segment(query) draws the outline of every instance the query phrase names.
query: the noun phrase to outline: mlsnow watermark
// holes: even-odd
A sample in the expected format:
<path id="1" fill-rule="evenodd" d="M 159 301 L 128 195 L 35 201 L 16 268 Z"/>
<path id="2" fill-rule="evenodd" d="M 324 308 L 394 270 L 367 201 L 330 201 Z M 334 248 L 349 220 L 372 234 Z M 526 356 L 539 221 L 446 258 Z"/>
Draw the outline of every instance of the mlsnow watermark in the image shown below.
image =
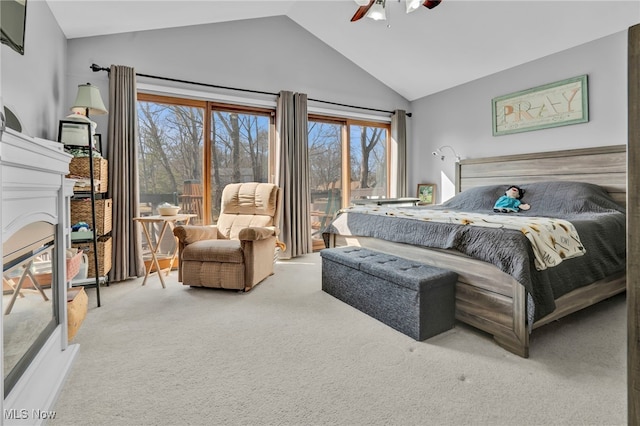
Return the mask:
<path id="1" fill-rule="evenodd" d="M 3 415 L 5 420 L 44 420 L 53 419 L 57 416 L 55 411 L 35 409 L 5 409 Z"/>

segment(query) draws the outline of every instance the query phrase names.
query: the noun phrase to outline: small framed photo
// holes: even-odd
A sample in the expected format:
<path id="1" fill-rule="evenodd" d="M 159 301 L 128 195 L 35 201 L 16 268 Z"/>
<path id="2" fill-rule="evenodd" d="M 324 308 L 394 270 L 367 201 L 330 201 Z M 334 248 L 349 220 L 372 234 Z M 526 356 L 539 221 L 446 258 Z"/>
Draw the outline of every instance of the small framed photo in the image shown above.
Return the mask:
<path id="1" fill-rule="evenodd" d="M 70 120 L 60 120 L 59 122 L 58 141 L 65 145 L 80 146 L 91 146 L 93 141 L 91 125 L 92 124 L 88 123 Z"/>
<path id="2" fill-rule="evenodd" d="M 102 147 L 102 141 L 101 134 L 94 134 L 93 137 L 93 148 L 97 150 L 102 154 L 103 154 Z"/>
<path id="3" fill-rule="evenodd" d="M 417 184 L 417 198 L 419 198 L 419 205 L 434 204 L 436 200 L 436 184 L 427 183 Z"/>

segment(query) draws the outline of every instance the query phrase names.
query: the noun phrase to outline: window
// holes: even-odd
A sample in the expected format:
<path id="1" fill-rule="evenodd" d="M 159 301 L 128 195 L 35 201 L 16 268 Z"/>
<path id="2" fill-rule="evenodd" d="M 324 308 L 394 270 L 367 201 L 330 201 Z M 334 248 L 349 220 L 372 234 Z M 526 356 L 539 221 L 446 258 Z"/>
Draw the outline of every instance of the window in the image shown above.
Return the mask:
<path id="1" fill-rule="evenodd" d="M 230 183 L 254 181 L 267 183 L 272 174 L 271 143 L 274 130 L 273 120 L 274 112 L 269 109 L 244 107 L 201 101 L 145 94 L 138 94 L 138 114 L 140 139 L 139 148 L 139 171 L 141 214 L 157 214 L 157 205 L 167 202 L 181 207 L 181 213 L 190 213 L 198 215 L 190 223 L 195 224 L 216 223 L 223 187 Z"/>
<path id="2" fill-rule="evenodd" d="M 191 223 L 204 223 L 202 200 L 203 152 L 204 143 L 203 127 L 206 102 L 138 94 L 139 145 L 138 149 L 141 214 L 157 214 L 157 206 L 165 202 L 181 206 L 181 213 L 193 213 L 198 215 Z"/>
<path id="3" fill-rule="evenodd" d="M 337 210 L 350 204 L 349 200 L 356 198 L 389 197 L 389 141 L 390 125 L 384 123 L 364 122 L 309 115 L 308 133 L 311 199 L 310 209 L 313 247 L 317 249 L 323 248 L 322 231 L 334 216 Z"/>
<path id="4" fill-rule="evenodd" d="M 222 191 L 227 184 L 241 182 L 269 182 L 271 174 L 270 149 L 271 134 L 273 130 L 273 111 L 266 109 L 248 109 L 229 105 L 211 104 L 211 143 L 210 168 L 211 208 L 212 213 L 211 218 L 214 223 L 218 218 Z"/>
<path id="5" fill-rule="evenodd" d="M 351 191 L 350 198 L 386 198 L 389 192 L 388 173 L 388 126 L 382 127 L 368 123 L 349 125 L 350 155 L 350 173 Z"/>

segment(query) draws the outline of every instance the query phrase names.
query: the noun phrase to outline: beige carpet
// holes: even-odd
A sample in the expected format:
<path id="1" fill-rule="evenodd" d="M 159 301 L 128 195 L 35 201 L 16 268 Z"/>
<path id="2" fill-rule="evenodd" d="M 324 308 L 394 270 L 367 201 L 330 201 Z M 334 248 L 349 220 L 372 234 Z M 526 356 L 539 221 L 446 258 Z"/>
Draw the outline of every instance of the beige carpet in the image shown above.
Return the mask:
<path id="1" fill-rule="evenodd" d="M 50 424 L 67 425 L 419 425 L 615 425 L 626 423 L 626 311 L 624 294 L 533 332 L 530 359 L 522 359 L 501 349 L 485 334 L 458 323 L 454 329 L 423 342 L 415 341 L 322 292 L 320 257 L 315 254 L 277 264 L 275 274 L 248 293 L 189 288 L 177 283 L 174 271 L 163 290 L 156 276 L 142 288 L 139 280 L 106 286 L 101 293 L 103 307 L 95 308 L 94 290 L 90 290 L 90 310 L 74 341 L 80 344 L 80 353 L 55 408 L 58 417 Z"/>

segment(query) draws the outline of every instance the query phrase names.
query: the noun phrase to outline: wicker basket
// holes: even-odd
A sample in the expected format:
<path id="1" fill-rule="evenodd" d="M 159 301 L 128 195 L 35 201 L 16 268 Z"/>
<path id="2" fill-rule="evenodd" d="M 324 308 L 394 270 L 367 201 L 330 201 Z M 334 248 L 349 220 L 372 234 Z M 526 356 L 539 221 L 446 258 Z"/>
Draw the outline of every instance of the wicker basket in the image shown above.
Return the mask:
<path id="1" fill-rule="evenodd" d="M 98 256 L 98 272 L 100 277 L 104 276 L 111 270 L 112 264 L 112 237 L 100 237 L 97 244 Z M 72 243 L 73 247 L 79 248 L 84 251 L 88 258 L 88 278 L 95 278 L 95 263 L 94 258 L 93 241 L 78 243 Z"/>
<path id="2" fill-rule="evenodd" d="M 44 288 L 50 287 L 52 280 L 51 265 L 50 261 L 45 261 L 33 274 L 39 285 Z M 66 258 L 66 280 L 67 282 L 73 279 L 78 274 L 82 258 L 82 252 L 78 252 L 76 255 L 70 258 Z M 35 287 L 28 276 L 23 283 L 23 289 L 34 289 Z M 18 279 L 14 279 L 14 283 L 18 284 Z"/>
<path id="3" fill-rule="evenodd" d="M 85 318 L 87 313 L 88 297 L 83 287 L 75 287 L 68 290 L 67 295 L 67 314 L 68 336 L 69 343 L 75 336 L 82 323 Z"/>
<path id="4" fill-rule="evenodd" d="M 108 182 L 108 160 L 101 158 L 93 158 L 94 180 L 98 181 L 96 187 L 96 192 L 102 193 L 107 192 Z M 78 176 L 85 177 L 90 177 L 90 166 L 88 157 L 73 157 L 69 165 L 69 173 L 68 177 Z"/>
<path id="5" fill-rule="evenodd" d="M 98 235 L 104 235 L 112 230 L 112 199 L 103 199 L 101 200 L 95 200 L 96 218 L 97 226 L 92 226 L 92 229 L 97 230 Z M 79 222 L 87 222 L 91 227 L 92 223 L 91 199 L 82 199 L 80 200 L 73 200 L 70 202 L 71 208 L 71 225 L 75 224 Z"/>
<path id="6" fill-rule="evenodd" d="M 78 252 L 75 256 L 66 259 L 66 277 L 67 281 L 71 280 L 77 275 L 80 270 L 80 266 L 82 262 L 83 255 L 82 251 L 78 251 Z"/>

